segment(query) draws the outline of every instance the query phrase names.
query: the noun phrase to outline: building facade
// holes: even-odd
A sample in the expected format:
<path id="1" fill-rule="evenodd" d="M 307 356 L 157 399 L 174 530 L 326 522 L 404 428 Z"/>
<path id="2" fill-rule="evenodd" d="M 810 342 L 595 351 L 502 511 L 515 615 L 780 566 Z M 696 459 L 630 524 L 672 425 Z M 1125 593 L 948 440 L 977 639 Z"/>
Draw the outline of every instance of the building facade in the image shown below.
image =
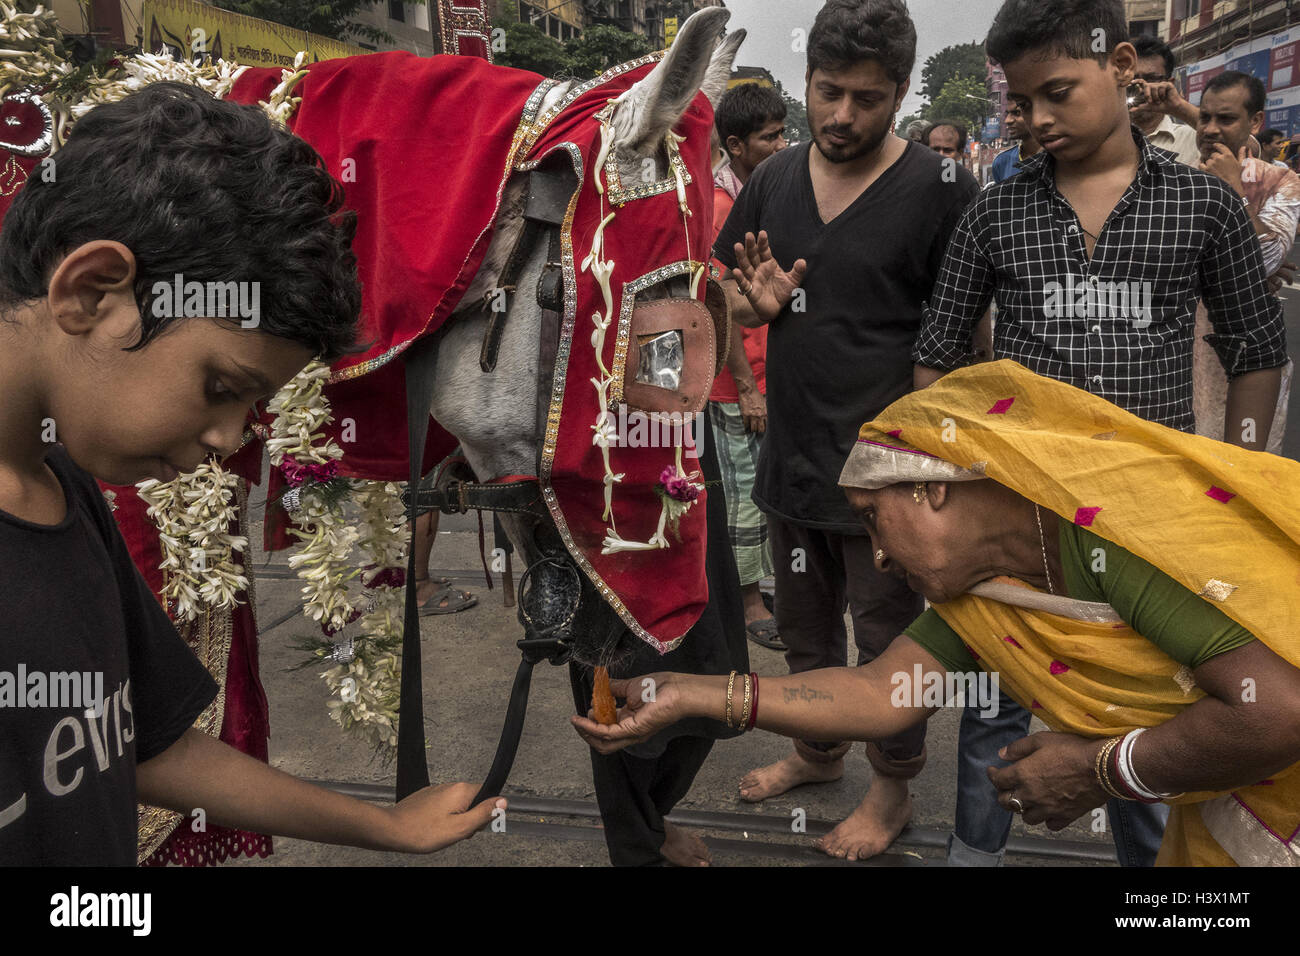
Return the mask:
<path id="1" fill-rule="evenodd" d="M 1243 43 L 1281 31 L 1300 21 L 1300 4 L 1285 0 L 1166 0 L 1166 38 L 1182 64 L 1192 63 L 1229 50 Z"/>
<path id="2" fill-rule="evenodd" d="M 380 50 L 404 50 L 424 57 L 444 52 L 490 57 L 490 14 L 484 7 L 485 0 L 429 0 L 424 4 L 404 3 L 400 0 L 380 0 L 357 14 L 356 21 L 384 31 L 392 37 L 392 42 L 376 42 L 355 38 L 344 42 L 315 38 L 282 25 L 247 17 L 194 0 L 91 0 L 83 5 L 79 0 L 47 0 L 67 33 L 92 36 L 99 45 L 122 49 L 138 46 L 152 52 L 161 45 L 178 52 L 191 41 L 191 30 L 201 28 L 209 38 L 225 33 L 225 42 L 209 50 L 215 55 L 251 65 L 270 65 L 314 44 L 331 56 Z"/>
<path id="3" fill-rule="evenodd" d="M 490 0 L 493 23 L 503 23 L 513 19 L 530 23 L 555 40 L 565 42 L 579 35 L 589 26 L 605 24 L 645 37 L 655 49 L 663 48 L 674 18 L 679 25 L 696 10 L 711 6 L 723 6 L 723 0 Z"/>

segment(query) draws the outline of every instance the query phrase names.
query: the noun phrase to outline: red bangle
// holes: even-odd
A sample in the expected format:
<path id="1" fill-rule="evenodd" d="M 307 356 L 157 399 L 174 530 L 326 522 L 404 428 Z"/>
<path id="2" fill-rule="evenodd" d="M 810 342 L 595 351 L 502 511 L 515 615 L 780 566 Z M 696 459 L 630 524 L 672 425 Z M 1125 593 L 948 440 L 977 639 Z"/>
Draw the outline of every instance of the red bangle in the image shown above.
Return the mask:
<path id="1" fill-rule="evenodd" d="M 759 684 L 758 675 L 754 672 L 750 672 L 749 677 L 752 683 L 752 691 L 751 712 L 746 727 L 746 731 L 753 729 L 756 723 L 758 708 Z"/>
<path id="2" fill-rule="evenodd" d="M 1130 800 L 1146 804 L 1160 803 L 1160 800 L 1141 797 L 1127 784 L 1119 770 L 1119 753 L 1120 747 L 1116 746 L 1112 750 L 1108 759 L 1112 784 Z"/>

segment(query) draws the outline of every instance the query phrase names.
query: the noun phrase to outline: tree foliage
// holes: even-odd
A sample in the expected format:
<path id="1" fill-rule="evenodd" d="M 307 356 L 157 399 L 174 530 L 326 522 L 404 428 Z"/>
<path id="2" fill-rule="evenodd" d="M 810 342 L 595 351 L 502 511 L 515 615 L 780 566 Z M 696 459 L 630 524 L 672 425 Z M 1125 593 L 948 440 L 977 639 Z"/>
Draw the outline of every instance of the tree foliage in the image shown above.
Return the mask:
<path id="1" fill-rule="evenodd" d="M 946 47 L 928 58 L 923 66 L 921 92 L 926 101 L 933 102 L 950 80 L 960 76 L 975 78 L 983 85 L 987 76 L 986 56 L 983 44 L 973 42 Z"/>
<path id="2" fill-rule="evenodd" d="M 958 120 L 964 122 L 971 132 L 971 138 L 978 139 L 979 128 L 992 111 L 984 81 L 959 76 L 948 81 L 935 99 L 922 110 L 922 116 L 926 121 Z"/>
<path id="3" fill-rule="evenodd" d="M 775 88 L 782 98 L 787 108 L 786 125 L 786 140 L 792 144 L 812 141 L 807 115 L 806 107 L 803 101 L 791 95 L 785 90 L 780 81 L 776 81 Z"/>
<path id="4" fill-rule="evenodd" d="M 496 64 L 535 72 L 552 79 L 570 78 L 574 76 L 572 59 L 564 47 L 537 27 L 527 23 L 507 22 L 504 26 L 503 48 L 494 50 L 493 59 Z"/>
<path id="5" fill-rule="evenodd" d="M 625 31 L 613 26 L 600 24 L 588 27 L 582 35 L 571 40 L 563 47 L 569 59 L 574 76 L 584 79 L 596 77 L 611 67 L 623 62 L 638 58 L 652 51 L 649 41 L 642 36 Z"/>

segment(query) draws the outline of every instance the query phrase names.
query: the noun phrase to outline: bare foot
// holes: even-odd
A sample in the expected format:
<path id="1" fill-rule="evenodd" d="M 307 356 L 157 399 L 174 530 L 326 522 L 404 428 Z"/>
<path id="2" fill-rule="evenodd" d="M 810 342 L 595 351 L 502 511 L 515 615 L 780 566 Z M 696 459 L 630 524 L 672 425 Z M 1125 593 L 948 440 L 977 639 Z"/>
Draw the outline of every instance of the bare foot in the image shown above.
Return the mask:
<path id="1" fill-rule="evenodd" d="M 841 778 L 844 770 L 843 759 L 828 763 L 814 763 L 803 758 L 796 752 L 776 763 L 750 772 L 741 781 L 739 787 L 741 798 L 749 802 L 758 802 L 784 793 L 793 788 L 807 783 L 830 782 Z"/>
<path id="2" fill-rule="evenodd" d="M 711 865 L 711 855 L 702 838 L 697 834 L 665 821 L 666 838 L 660 852 L 671 865 L 685 867 L 702 867 Z"/>
<path id="3" fill-rule="evenodd" d="M 860 806 L 828 834 L 814 844 L 829 855 L 851 861 L 864 860 L 882 853 L 890 846 L 910 820 L 912 812 L 912 803 L 906 781 L 877 776 Z"/>

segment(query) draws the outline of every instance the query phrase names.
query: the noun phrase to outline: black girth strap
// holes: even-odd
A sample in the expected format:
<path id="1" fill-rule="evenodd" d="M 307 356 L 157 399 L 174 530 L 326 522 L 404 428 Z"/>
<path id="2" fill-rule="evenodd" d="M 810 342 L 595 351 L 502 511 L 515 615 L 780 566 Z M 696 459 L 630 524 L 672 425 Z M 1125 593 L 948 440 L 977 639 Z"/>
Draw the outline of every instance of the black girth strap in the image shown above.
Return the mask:
<path id="1" fill-rule="evenodd" d="M 399 711 L 396 780 L 396 799 L 401 799 L 429 785 L 424 728 L 420 629 L 415 579 L 415 525 L 417 516 L 413 500 L 408 506 L 407 514 L 411 524 L 406 580 Z M 436 336 L 427 336 L 404 351 L 408 426 L 409 480 L 408 488 L 419 488 L 437 355 Z"/>
<path id="2" fill-rule="evenodd" d="M 444 514 L 464 514 L 471 510 L 484 510 L 500 513 L 530 514 L 539 517 L 545 517 L 546 511 L 537 478 L 531 478 L 518 481 L 489 484 L 474 483 L 452 478 L 435 488 L 419 487 L 416 496 L 416 514 L 421 515 L 437 510 Z M 402 500 L 410 512 L 411 496 L 409 489 L 402 491 Z"/>

